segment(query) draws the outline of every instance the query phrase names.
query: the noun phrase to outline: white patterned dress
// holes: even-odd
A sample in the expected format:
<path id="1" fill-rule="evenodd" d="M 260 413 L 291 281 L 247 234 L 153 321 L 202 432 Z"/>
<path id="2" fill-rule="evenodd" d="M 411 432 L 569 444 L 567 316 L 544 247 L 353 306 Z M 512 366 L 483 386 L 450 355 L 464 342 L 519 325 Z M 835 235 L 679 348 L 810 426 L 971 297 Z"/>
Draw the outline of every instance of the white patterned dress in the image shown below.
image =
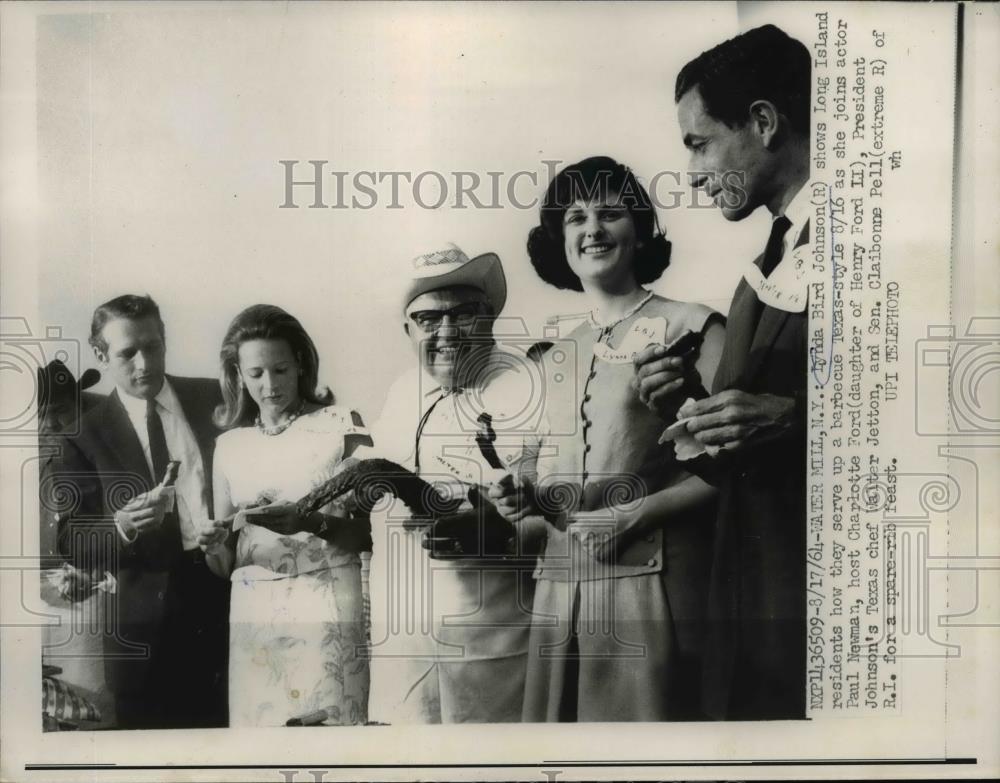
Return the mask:
<path id="1" fill-rule="evenodd" d="M 229 726 L 282 726 L 290 718 L 326 710 L 329 724 L 358 724 L 366 722 L 369 676 L 359 555 L 342 550 L 309 532 L 281 535 L 250 523 L 238 531 L 230 609 Z M 227 482 L 231 503 L 239 509 L 267 498 L 274 501 L 295 501 L 334 475 L 351 440 L 370 443 L 358 414 L 338 406 L 329 406 L 297 418 L 286 431 L 271 437 L 250 426 L 225 432 L 217 441 L 215 457 L 216 473 Z"/>

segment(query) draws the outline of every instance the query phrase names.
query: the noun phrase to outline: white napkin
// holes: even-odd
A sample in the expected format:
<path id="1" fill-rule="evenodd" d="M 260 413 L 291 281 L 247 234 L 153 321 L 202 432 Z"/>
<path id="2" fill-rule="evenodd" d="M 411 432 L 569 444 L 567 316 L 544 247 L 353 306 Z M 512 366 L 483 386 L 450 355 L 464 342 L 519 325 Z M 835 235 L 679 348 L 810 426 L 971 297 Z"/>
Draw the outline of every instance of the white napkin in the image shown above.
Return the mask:
<path id="1" fill-rule="evenodd" d="M 687 424 L 692 417 L 686 417 L 678 420 L 666 428 L 659 438 L 658 443 L 673 442 L 678 461 L 686 461 L 697 457 L 705 453 L 712 457 L 716 456 L 720 450 L 719 446 L 702 444 L 687 430 Z M 695 400 L 690 398 L 684 402 L 685 406 Z"/>

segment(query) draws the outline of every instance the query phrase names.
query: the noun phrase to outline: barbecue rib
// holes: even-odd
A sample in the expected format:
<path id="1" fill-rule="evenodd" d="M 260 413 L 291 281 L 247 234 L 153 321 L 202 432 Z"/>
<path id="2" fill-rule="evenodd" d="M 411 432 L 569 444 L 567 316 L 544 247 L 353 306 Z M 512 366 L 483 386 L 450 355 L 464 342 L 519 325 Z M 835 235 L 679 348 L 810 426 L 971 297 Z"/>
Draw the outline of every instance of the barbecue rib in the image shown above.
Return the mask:
<path id="1" fill-rule="evenodd" d="M 340 496 L 353 491 L 360 510 L 368 512 L 383 493 L 390 493 L 406 504 L 416 517 L 434 518 L 455 512 L 461 504 L 463 498 L 453 499 L 447 497 L 411 471 L 392 461 L 377 458 L 361 460 L 324 483 L 296 502 L 296 512 L 303 519 Z"/>

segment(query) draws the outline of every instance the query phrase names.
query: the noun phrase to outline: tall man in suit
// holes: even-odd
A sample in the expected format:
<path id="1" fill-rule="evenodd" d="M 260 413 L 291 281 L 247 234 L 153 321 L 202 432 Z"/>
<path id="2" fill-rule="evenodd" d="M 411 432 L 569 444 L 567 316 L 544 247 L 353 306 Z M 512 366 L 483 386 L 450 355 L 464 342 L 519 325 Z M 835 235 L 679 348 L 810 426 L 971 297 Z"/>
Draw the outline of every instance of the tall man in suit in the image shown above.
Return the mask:
<path id="1" fill-rule="evenodd" d="M 809 197 L 803 187 L 809 176 L 810 111 L 810 55 L 805 46 L 771 25 L 750 30 L 699 55 L 683 68 L 676 79 L 675 97 L 684 144 L 690 150 L 692 187 L 704 189 L 728 221 L 740 221 L 762 206 L 772 214 L 772 229 L 764 250 L 737 287 L 729 313 L 725 349 L 709 396 L 683 405 L 676 417 L 691 417 L 686 428 L 715 455 L 700 457 L 702 475 L 720 488 L 720 504 L 716 521 L 703 697 L 708 715 L 729 719 L 804 718 L 806 657 L 805 602 L 807 322 L 804 296 L 791 296 L 800 285 L 794 271 L 793 250 L 808 241 Z M 659 358 L 652 348 L 636 358 L 639 393 L 652 407 L 667 411 L 670 394 L 686 393 L 691 379 L 682 359 Z M 768 295 L 784 288 L 783 297 Z"/>
<path id="2" fill-rule="evenodd" d="M 209 727 L 226 725 L 226 661 L 228 622 L 228 584 L 208 571 L 197 543 L 198 527 L 211 510 L 211 463 L 216 433 L 211 416 L 221 397 L 217 381 L 165 375 L 165 329 L 156 303 L 147 296 L 123 295 L 97 307 L 92 320 L 90 342 L 104 374 L 115 382 L 115 390 L 81 419 L 79 434 L 64 441 L 53 479 L 73 485 L 75 505 L 60 515 L 60 547 L 63 554 L 84 569 L 110 570 L 117 578 L 117 591 L 109 604 L 104 647 L 106 679 L 114 694 L 119 728 Z M 180 462 L 174 493 L 157 491 L 171 460 Z"/>

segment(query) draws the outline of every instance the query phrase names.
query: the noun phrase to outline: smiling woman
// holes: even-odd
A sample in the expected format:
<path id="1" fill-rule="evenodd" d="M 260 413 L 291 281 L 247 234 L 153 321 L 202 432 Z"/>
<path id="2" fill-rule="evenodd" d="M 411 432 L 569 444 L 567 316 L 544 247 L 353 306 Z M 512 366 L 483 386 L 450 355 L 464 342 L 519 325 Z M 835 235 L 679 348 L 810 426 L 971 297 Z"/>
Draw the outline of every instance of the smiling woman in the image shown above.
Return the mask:
<path id="1" fill-rule="evenodd" d="M 574 384 L 555 383 L 556 368 L 546 370 L 550 430 L 537 464 L 539 495 L 553 505 L 556 485 L 575 484 L 578 491 L 562 492 L 557 515 L 567 523 L 546 525 L 547 542 L 536 573 L 535 615 L 554 618 L 550 623 L 532 625 L 523 717 L 531 721 L 601 721 L 690 719 L 698 716 L 697 696 L 700 626 L 708 563 L 707 536 L 712 491 L 701 479 L 686 474 L 669 447 L 657 442 L 664 425 L 640 395 L 633 364 L 634 355 L 652 343 L 664 350 L 662 375 L 676 406 L 688 395 L 700 396 L 714 375 L 724 337 L 720 316 L 703 305 L 666 299 L 642 288 L 666 269 L 670 251 L 647 194 L 628 168 L 607 157 L 589 158 L 558 173 L 547 190 L 540 223 L 529 233 L 528 248 L 536 272 L 550 284 L 583 292 L 593 309 L 589 318 L 567 336 L 580 360 Z M 669 344 L 677 354 L 665 356 Z"/>
<path id="2" fill-rule="evenodd" d="M 578 202 L 568 209 L 564 217 L 564 249 L 570 269 L 579 277 L 583 285 L 601 280 L 606 287 L 613 288 L 634 285 L 634 271 L 632 267 L 632 259 L 636 249 L 636 231 L 635 222 L 628 210 L 619 203 L 599 201 L 586 203 Z"/>
<path id="3" fill-rule="evenodd" d="M 529 232 L 528 252 L 535 270 L 542 279 L 555 287 L 579 291 L 585 290 L 584 279 L 594 275 L 603 277 L 610 273 L 616 287 L 650 283 L 658 279 L 669 263 L 671 247 L 660 228 L 655 210 L 647 192 L 630 169 L 609 157 L 600 156 L 586 159 L 562 170 L 549 185 L 541 209 L 541 223 Z"/>

